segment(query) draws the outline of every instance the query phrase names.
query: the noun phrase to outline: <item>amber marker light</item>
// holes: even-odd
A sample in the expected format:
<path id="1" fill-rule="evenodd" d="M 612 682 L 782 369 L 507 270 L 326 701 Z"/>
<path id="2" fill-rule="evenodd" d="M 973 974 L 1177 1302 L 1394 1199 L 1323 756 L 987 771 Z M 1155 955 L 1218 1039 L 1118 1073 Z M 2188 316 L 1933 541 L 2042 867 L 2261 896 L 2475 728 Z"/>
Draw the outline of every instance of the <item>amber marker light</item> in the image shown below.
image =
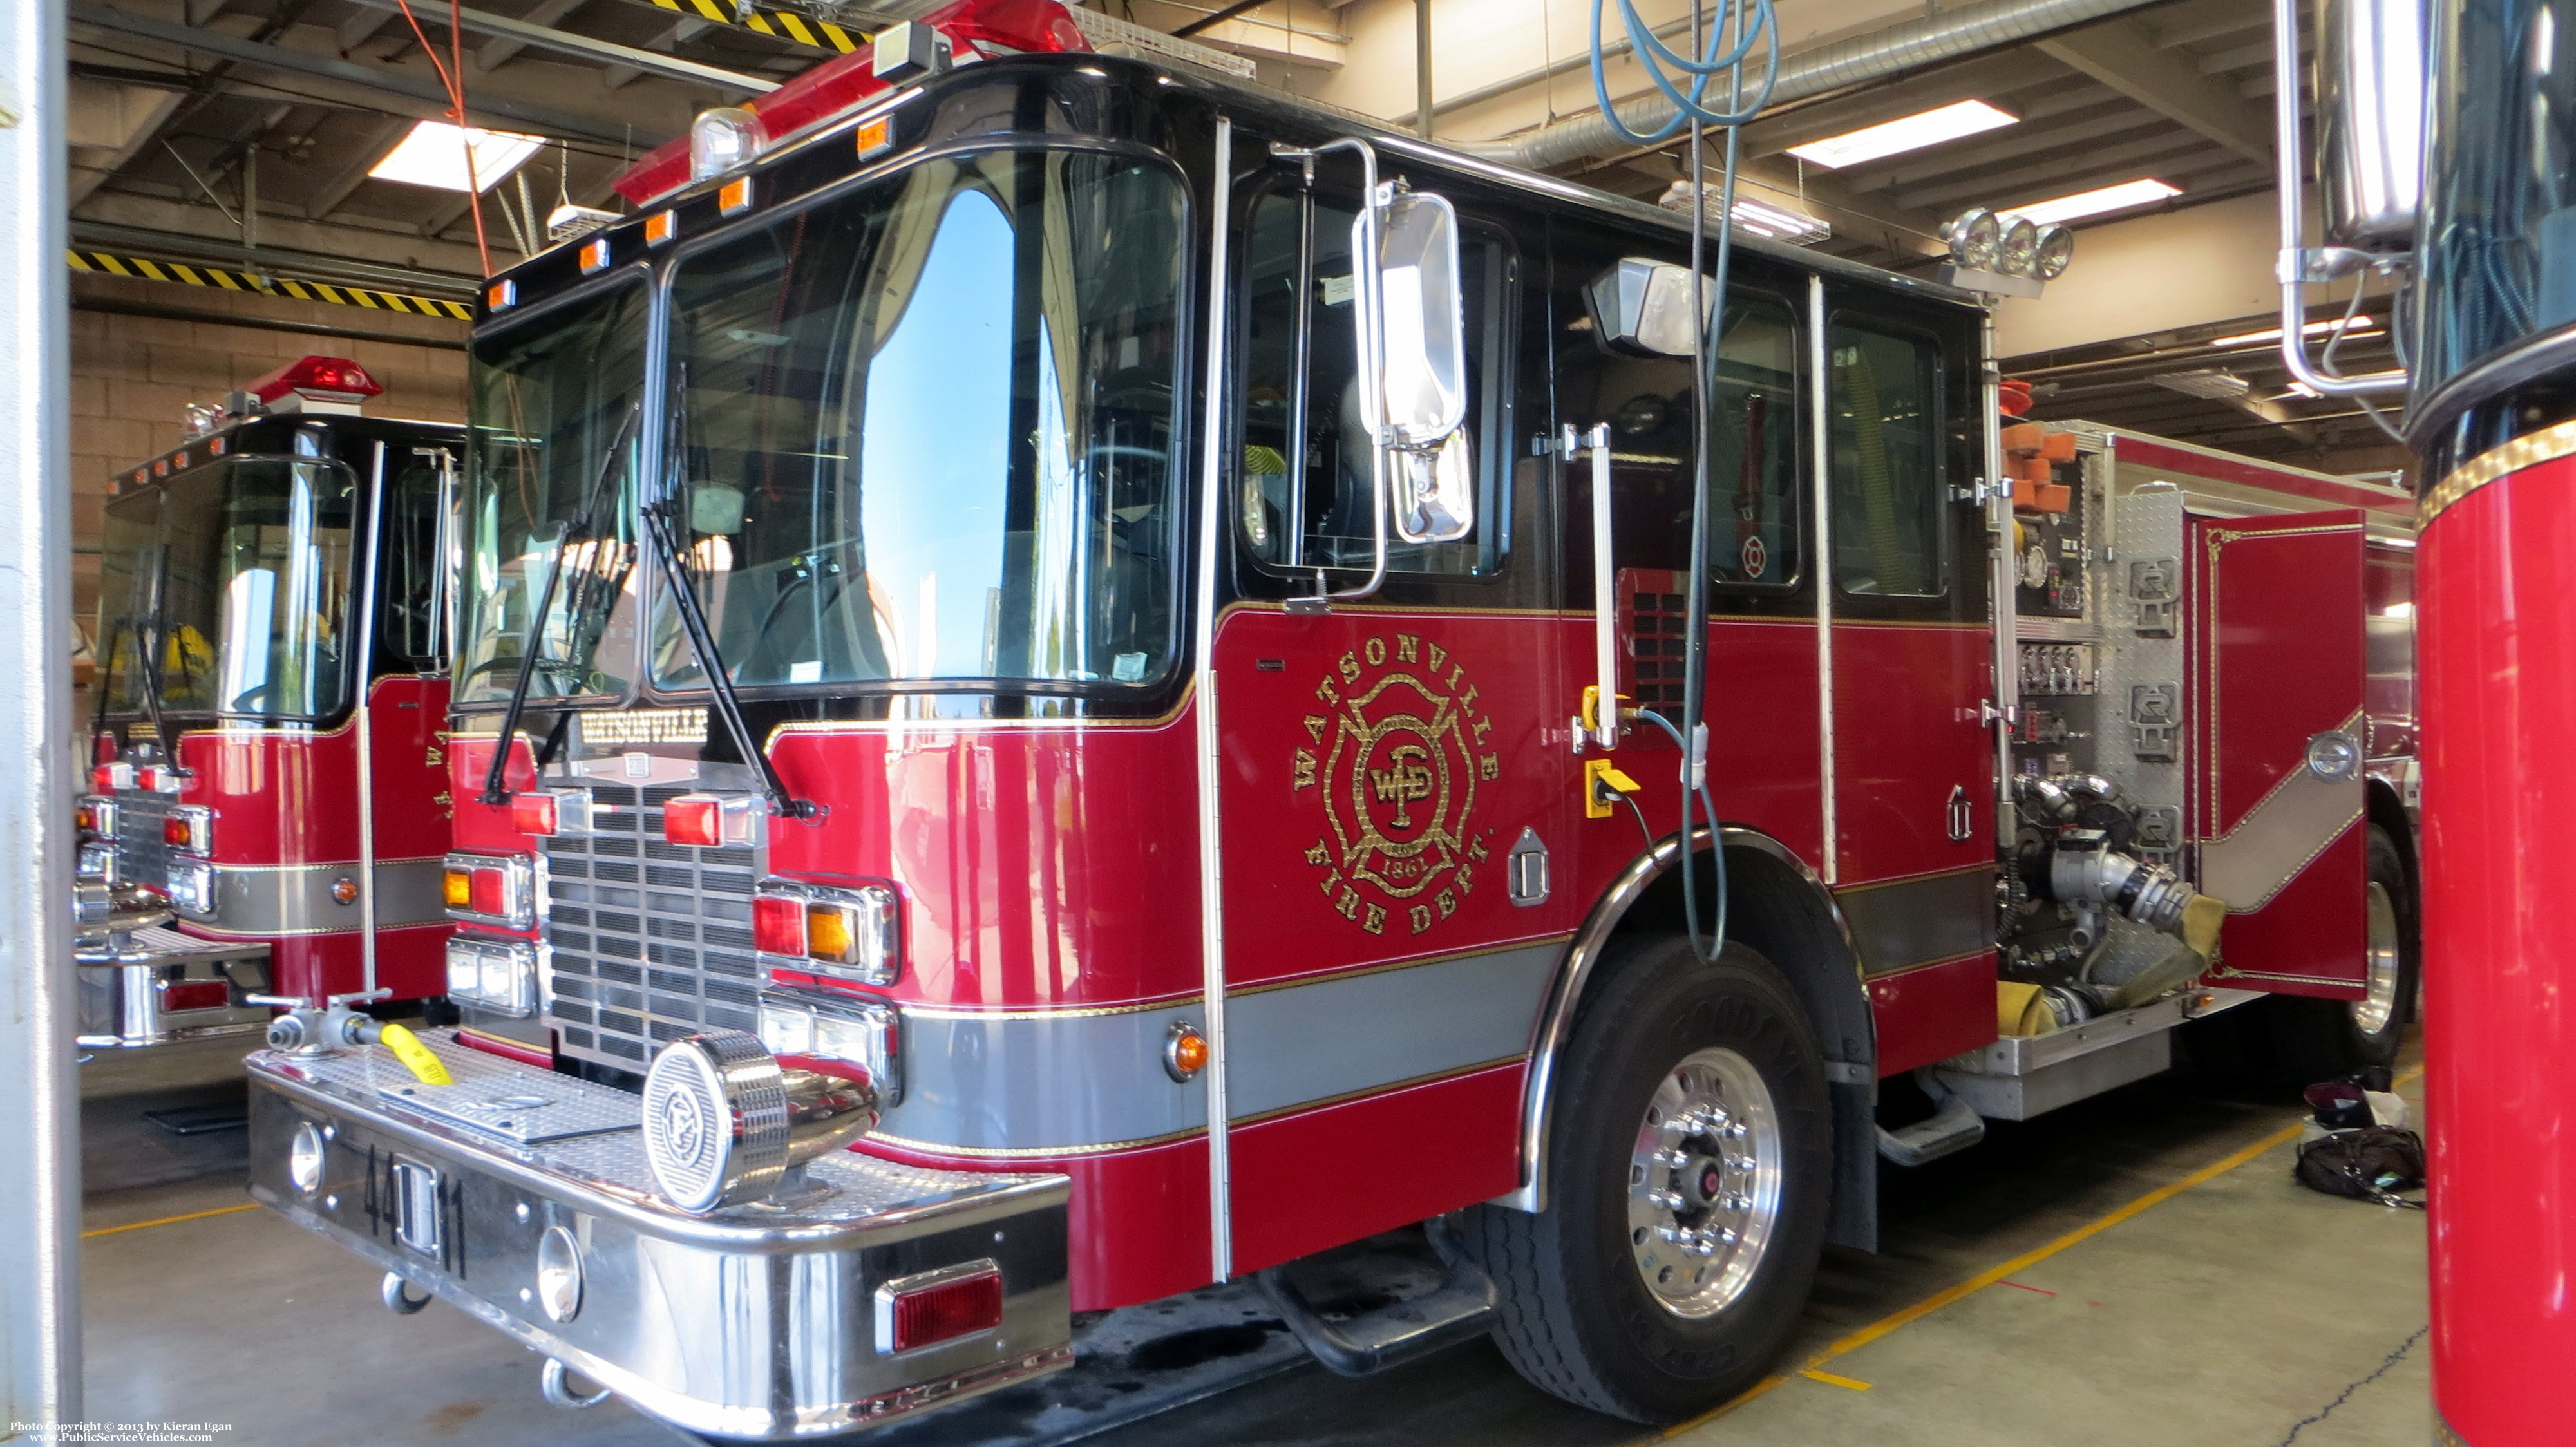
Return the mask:
<path id="1" fill-rule="evenodd" d="M 730 216 L 750 208 L 753 198 L 752 179 L 746 176 L 725 183 L 720 189 L 718 195 L 720 214 Z"/>
<path id="2" fill-rule="evenodd" d="M 1164 1067 L 1168 1075 L 1177 1082 L 1187 1082 L 1207 1065 L 1211 1056 L 1211 1047 L 1206 1037 L 1196 1026 L 1186 1022 L 1175 1022 L 1168 1031 L 1164 1049 Z"/>
<path id="3" fill-rule="evenodd" d="M 517 298 L 515 282 L 507 280 L 493 282 L 487 289 L 487 306 L 489 310 L 497 312 L 515 305 Z"/>
<path id="4" fill-rule="evenodd" d="M 604 237 L 591 240 L 584 244 L 579 253 L 580 268 L 585 275 L 605 268 L 611 260 L 611 251 L 609 241 Z"/>
<path id="5" fill-rule="evenodd" d="M 657 246 L 668 242 L 676 236 L 676 212 L 663 211 L 648 218 L 645 223 L 644 235 L 648 245 Z"/>
<path id="6" fill-rule="evenodd" d="M 891 117 L 882 116 L 859 125 L 856 130 L 856 152 L 859 158 L 867 159 L 887 149 L 892 143 Z"/>
<path id="7" fill-rule="evenodd" d="M 450 910 L 470 910 L 473 905 L 473 882 L 471 869 L 451 866 L 443 871 L 443 904 Z"/>

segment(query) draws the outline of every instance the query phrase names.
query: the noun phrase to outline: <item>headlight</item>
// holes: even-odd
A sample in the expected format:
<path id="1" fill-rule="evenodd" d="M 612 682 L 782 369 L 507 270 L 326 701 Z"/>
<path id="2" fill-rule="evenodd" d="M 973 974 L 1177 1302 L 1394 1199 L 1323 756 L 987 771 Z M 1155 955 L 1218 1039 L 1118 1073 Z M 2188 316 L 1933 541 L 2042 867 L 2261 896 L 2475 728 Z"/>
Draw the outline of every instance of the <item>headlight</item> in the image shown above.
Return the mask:
<path id="1" fill-rule="evenodd" d="M 893 984 L 901 972 L 902 958 L 899 900 L 892 888 L 876 884 L 850 889 L 802 884 L 775 879 L 764 881 L 753 903 L 754 945 L 768 963 L 795 971 L 878 986 Z M 778 983 L 803 983 L 792 978 Z"/>
<path id="2" fill-rule="evenodd" d="M 78 854 L 77 871 L 80 875 L 103 880 L 111 884 L 115 883 L 117 854 L 115 846 L 105 842 L 93 841 L 81 845 Z"/>
<path id="3" fill-rule="evenodd" d="M 442 887 L 444 906 L 451 917 L 517 929 L 531 928 L 535 922 L 533 864 L 524 856 L 491 856 L 459 853 L 445 857 Z"/>
<path id="4" fill-rule="evenodd" d="M 173 860 L 167 874 L 168 891 L 173 904 L 180 912 L 199 918 L 211 918 L 215 912 L 215 878 L 213 866 L 203 860 Z"/>
<path id="5" fill-rule="evenodd" d="M 501 939 L 461 931 L 449 939 L 446 949 L 448 992 L 452 999 L 511 1017 L 526 1017 L 535 1013 L 540 952 L 530 941 Z"/>

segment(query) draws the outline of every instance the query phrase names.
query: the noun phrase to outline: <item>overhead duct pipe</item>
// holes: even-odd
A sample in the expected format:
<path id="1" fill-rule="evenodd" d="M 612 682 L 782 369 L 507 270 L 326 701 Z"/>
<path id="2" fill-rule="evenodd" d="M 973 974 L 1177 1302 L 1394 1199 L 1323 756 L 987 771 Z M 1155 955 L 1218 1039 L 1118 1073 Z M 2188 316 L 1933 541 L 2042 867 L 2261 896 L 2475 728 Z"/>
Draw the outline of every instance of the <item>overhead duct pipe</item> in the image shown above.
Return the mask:
<path id="1" fill-rule="evenodd" d="M 2022 42 L 2158 4 L 2163 0 L 1987 0 L 1790 55 L 1782 60 L 1771 101 L 1773 107 Z M 1636 148 L 1617 133 L 1609 118 L 1596 110 L 1580 118 L 1552 124 L 1505 142 L 1451 142 L 1456 150 L 1533 170 L 1549 170 L 1589 158 L 1630 152 Z M 1616 116 L 1631 132 L 1651 132 L 1667 124 L 1676 112 L 1672 101 L 1652 91 L 1616 107 Z"/>

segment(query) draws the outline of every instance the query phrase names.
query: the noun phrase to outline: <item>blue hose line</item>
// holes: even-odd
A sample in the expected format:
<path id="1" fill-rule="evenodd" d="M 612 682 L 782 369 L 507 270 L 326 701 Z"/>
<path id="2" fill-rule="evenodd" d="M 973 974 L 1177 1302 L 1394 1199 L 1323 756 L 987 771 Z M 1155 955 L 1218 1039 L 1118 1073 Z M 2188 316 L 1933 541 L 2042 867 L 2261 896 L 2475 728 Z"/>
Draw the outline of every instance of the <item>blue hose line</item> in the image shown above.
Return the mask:
<path id="1" fill-rule="evenodd" d="M 1730 127 L 1748 122 L 1767 105 L 1775 87 L 1779 66 L 1779 32 L 1771 0 L 1720 0 L 1717 14 L 1707 29 L 1704 54 L 1696 60 L 1667 46 L 1638 12 L 1634 0 L 1617 0 L 1632 52 L 1649 80 L 1677 109 L 1662 126 L 1646 132 L 1633 131 L 1618 115 L 1608 93 L 1602 35 L 1603 0 L 1593 0 L 1590 16 L 1591 73 L 1598 106 L 1613 132 L 1633 145 L 1652 146 L 1666 142 L 1695 120 L 1704 125 Z M 1757 38 L 1765 44 L 1766 57 L 1752 103 L 1739 109 L 1714 110 L 1704 98 L 1710 79 L 1726 74 L 1738 82 Z M 1691 78 L 1686 92 L 1666 72 L 1679 71 Z M 1740 83 L 1731 89 L 1740 100 Z M 1726 40 L 1731 25 L 1735 38 Z"/>
<path id="2" fill-rule="evenodd" d="M 1686 926 L 1695 950 L 1703 961 L 1713 961 L 1724 943 L 1729 911 L 1728 871 L 1724 858 L 1718 818 L 1711 793 L 1704 778 L 1696 792 L 1712 833 L 1712 855 L 1716 884 L 1714 927 L 1706 937 L 1710 944 L 1703 950 L 1694 891 L 1690 887 L 1688 833 L 1678 841 L 1683 858 Z M 1685 785 L 1685 822 L 1689 820 L 1688 803 L 1690 750 L 1680 729 L 1654 710 L 1636 709 L 1634 717 L 1654 723 L 1676 742 L 1682 754 L 1682 768 Z"/>

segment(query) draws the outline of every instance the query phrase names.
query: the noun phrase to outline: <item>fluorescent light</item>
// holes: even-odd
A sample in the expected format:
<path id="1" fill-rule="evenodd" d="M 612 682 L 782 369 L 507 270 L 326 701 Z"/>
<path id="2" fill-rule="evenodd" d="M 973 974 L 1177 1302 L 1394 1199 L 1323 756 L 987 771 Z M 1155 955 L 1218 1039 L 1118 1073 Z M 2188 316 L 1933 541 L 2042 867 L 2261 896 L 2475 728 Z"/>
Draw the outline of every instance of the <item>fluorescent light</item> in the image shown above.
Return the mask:
<path id="1" fill-rule="evenodd" d="M 2140 179 L 2090 191 L 2016 207 L 2005 208 L 2009 214 L 2022 216 L 2041 224 L 2061 222 L 2154 203 L 2182 193 L 2180 188 L 2156 179 Z"/>
<path id="2" fill-rule="evenodd" d="M 1787 153 L 1821 166 L 1837 169 L 1914 150 L 2017 123 L 2019 118 L 1980 100 L 1969 100 L 1792 148 Z"/>
<path id="3" fill-rule="evenodd" d="M 2209 346 L 2223 348 L 2277 341 L 2281 336 L 2281 329 L 2276 327 L 2263 330 L 2214 339 Z M 2348 337 L 2375 334 L 2376 320 L 2366 314 L 2350 318 Z M 2304 324 L 2301 331 L 2304 336 L 2315 336 L 2331 332 L 2346 324 L 2339 319 L 2314 321 Z"/>
<path id="4" fill-rule="evenodd" d="M 465 127 L 422 119 L 369 171 L 369 177 L 458 192 L 490 189 L 544 147 L 545 138 Z"/>

